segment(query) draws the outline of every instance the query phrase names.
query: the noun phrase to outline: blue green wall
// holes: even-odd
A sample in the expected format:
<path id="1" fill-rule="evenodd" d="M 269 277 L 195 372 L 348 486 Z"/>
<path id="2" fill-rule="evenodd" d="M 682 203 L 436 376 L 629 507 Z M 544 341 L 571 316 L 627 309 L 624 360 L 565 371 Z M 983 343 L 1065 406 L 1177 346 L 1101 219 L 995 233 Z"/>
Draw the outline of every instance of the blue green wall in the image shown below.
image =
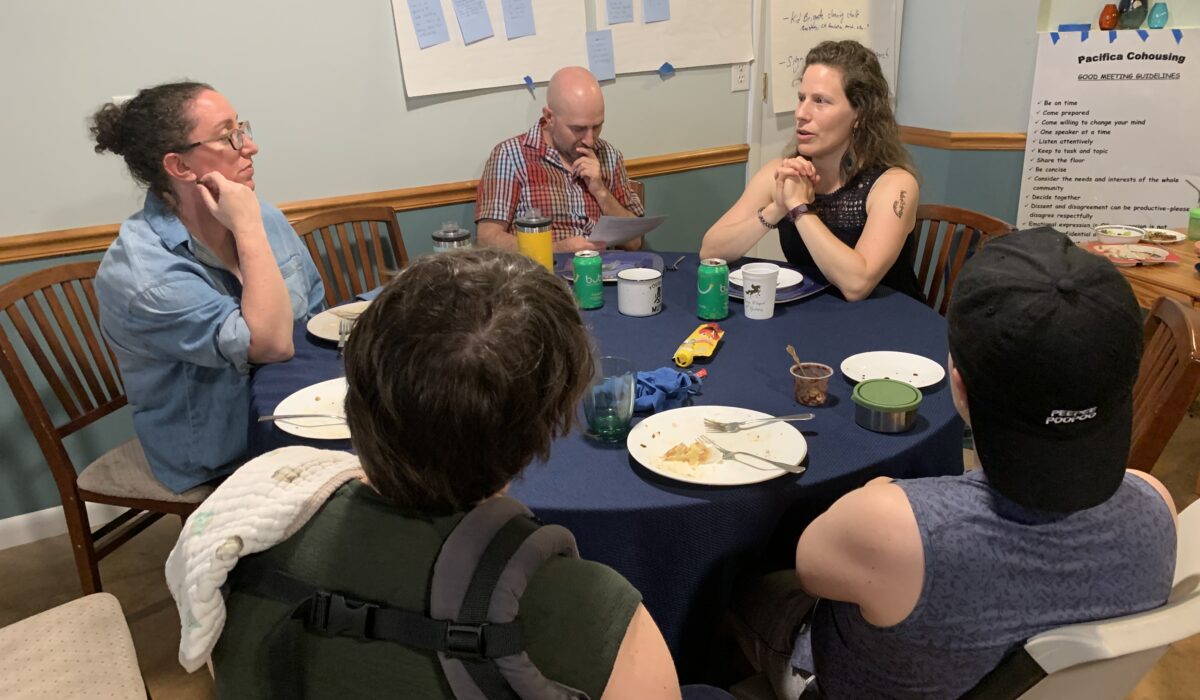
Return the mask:
<path id="1" fill-rule="evenodd" d="M 656 250 L 697 252 L 704 232 L 740 196 L 744 183 L 744 165 L 737 164 L 653 177 L 644 179 L 648 214 L 669 216 L 664 225 L 650 235 L 649 245 Z M 6 383 L 0 390 L 0 430 L 4 436 L 0 459 L 0 519 L 11 517 L 59 505 L 59 497 L 46 463 Z M 130 410 L 126 408 L 87 428 L 68 439 L 68 448 L 77 467 L 81 468 L 104 452 L 132 436 Z M 407 251 L 413 258 L 431 251 L 430 235 L 443 221 L 454 220 L 469 225 L 473 217 L 473 203 L 405 212 L 398 215 Z M 98 253 L 24 263 L 0 265 L 0 285 L 35 270 L 54 265 L 100 259 Z M 38 390 L 45 396 L 53 396 L 44 384 Z"/>
<path id="2" fill-rule="evenodd" d="M 921 174 L 921 202 L 928 204 L 943 204 L 975 210 L 1015 224 L 1018 210 L 1021 177 L 1024 155 L 1024 151 L 956 151 L 910 146 L 910 151 Z"/>

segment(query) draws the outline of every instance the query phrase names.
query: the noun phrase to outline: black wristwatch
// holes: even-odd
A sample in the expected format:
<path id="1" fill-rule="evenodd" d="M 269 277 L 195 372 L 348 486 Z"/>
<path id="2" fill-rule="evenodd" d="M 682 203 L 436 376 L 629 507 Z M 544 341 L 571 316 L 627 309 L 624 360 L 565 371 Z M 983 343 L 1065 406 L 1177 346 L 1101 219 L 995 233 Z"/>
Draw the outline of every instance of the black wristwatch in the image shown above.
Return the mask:
<path id="1" fill-rule="evenodd" d="M 801 203 L 793 208 L 786 214 L 786 218 L 793 223 L 802 215 L 810 211 L 809 205 Z"/>

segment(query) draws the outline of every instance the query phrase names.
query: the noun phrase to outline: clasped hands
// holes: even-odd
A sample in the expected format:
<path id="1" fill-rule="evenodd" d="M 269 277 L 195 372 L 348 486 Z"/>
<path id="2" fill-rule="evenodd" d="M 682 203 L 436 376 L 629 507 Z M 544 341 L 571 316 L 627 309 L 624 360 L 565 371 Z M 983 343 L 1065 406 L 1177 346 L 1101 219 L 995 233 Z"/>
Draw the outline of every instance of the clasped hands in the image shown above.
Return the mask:
<path id="1" fill-rule="evenodd" d="M 800 157 L 795 157 L 782 160 L 775 173 L 775 186 L 773 198 L 777 205 L 788 211 L 801 204 L 811 204 L 815 197 L 815 187 L 820 179 L 811 161 Z"/>

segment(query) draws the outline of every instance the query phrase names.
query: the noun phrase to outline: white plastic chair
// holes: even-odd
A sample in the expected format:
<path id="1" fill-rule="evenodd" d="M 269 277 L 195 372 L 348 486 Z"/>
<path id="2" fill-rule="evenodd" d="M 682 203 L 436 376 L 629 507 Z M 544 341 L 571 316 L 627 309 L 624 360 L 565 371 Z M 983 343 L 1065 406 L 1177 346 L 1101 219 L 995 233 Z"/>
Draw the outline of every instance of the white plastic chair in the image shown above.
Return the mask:
<path id="1" fill-rule="evenodd" d="M 1123 700 L 1146 673 L 1163 655 L 1170 644 L 1200 633 L 1200 501 L 1180 513 L 1176 569 L 1173 588 L 1166 605 L 1150 611 L 1096 622 L 1070 625 L 1040 634 L 1030 639 L 1024 646 L 1025 655 L 1011 656 L 964 698 L 980 699 L 1057 700 L 1063 698 L 1087 698 L 1091 700 Z"/>

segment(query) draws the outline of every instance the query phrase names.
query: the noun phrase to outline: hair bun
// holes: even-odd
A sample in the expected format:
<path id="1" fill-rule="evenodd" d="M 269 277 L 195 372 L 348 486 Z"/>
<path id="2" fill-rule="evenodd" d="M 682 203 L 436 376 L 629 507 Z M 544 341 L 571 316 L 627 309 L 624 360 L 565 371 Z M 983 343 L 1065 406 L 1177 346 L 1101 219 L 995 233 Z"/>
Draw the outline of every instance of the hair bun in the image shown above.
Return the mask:
<path id="1" fill-rule="evenodd" d="M 118 155 L 124 155 L 126 147 L 123 131 L 125 112 L 124 106 L 113 102 L 109 102 L 96 111 L 92 117 L 89 130 L 96 144 L 94 148 L 96 153 L 111 152 Z"/>

